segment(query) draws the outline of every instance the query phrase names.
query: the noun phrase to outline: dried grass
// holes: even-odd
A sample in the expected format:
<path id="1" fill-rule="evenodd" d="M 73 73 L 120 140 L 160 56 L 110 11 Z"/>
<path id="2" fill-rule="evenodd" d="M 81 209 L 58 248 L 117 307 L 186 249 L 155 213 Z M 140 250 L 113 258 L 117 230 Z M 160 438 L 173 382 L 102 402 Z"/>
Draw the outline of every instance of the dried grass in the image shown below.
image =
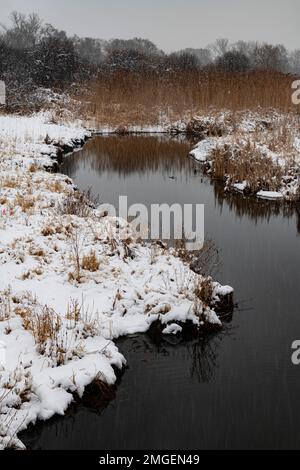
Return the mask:
<path id="1" fill-rule="evenodd" d="M 8 289 L 0 293 L 0 321 L 5 321 L 10 319 L 12 315 L 13 311 L 12 305 L 11 290 L 9 287 Z"/>
<path id="2" fill-rule="evenodd" d="M 286 112 L 291 110 L 300 112 L 300 107 L 292 104 L 291 98 L 292 92 L 291 86 L 296 77 L 273 71 L 250 71 L 242 73 L 224 72 L 212 70 L 173 72 L 139 74 L 132 72 L 119 71 L 108 75 L 99 75 L 96 81 L 85 83 L 75 94 L 75 99 L 81 100 L 80 115 L 94 120 L 98 125 L 109 124 L 119 129 L 124 133 L 130 125 L 156 124 L 165 119 L 174 120 L 181 118 L 189 113 L 191 117 L 199 111 L 214 108 L 219 110 L 228 109 L 235 111 L 247 109 L 272 108 Z"/>
<path id="3" fill-rule="evenodd" d="M 76 191 L 72 194 L 66 196 L 63 200 L 58 206 L 58 213 L 62 215 L 75 215 L 79 217 L 87 218 L 91 216 L 94 208 L 99 205 L 99 201 L 97 197 L 93 196 L 90 189 L 87 191 Z"/>
<path id="4" fill-rule="evenodd" d="M 99 258 L 98 260 L 95 250 L 91 250 L 89 254 L 83 256 L 81 264 L 82 269 L 92 272 L 94 272 L 98 271 L 100 264 Z"/>
<path id="5" fill-rule="evenodd" d="M 246 145 L 231 145 L 227 144 L 220 146 L 213 150 L 211 155 L 212 161 L 212 173 L 215 179 L 225 180 L 226 175 L 230 177 L 232 183 L 246 181 L 250 192 L 256 192 L 261 190 L 270 191 L 278 191 L 281 185 L 282 178 L 284 174 L 284 169 L 280 165 L 275 163 L 271 158 L 263 154 L 260 148 L 259 148 L 249 140 Z"/>
<path id="6" fill-rule="evenodd" d="M 15 201 L 16 205 L 20 206 L 23 212 L 27 212 L 34 207 L 35 203 L 35 201 L 33 197 L 32 196 L 22 195 L 19 192 L 16 196 Z"/>
<path id="7" fill-rule="evenodd" d="M 199 299 L 205 307 L 210 307 L 212 302 L 213 288 L 213 282 L 210 276 L 206 278 L 202 278 L 198 280 L 195 287 L 194 292 L 196 299 Z"/>

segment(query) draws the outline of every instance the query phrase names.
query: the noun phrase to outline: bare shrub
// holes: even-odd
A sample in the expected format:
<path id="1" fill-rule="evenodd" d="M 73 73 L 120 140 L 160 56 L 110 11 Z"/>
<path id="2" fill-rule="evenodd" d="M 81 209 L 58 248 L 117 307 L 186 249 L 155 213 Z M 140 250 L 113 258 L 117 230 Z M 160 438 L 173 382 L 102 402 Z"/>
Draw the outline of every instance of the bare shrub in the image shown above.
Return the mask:
<path id="1" fill-rule="evenodd" d="M 97 315 L 84 306 L 83 300 L 80 304 L 78 300 L 72 300 L 69 302 L 65 318 L 62 317 L 51 308 L 46 305 L 41 305 L 29 292 L 27 298 L 25 294 L 22 299 L 15 299 L 19 302 L 14 309 L 14 313 L 22 318 L 23 326 L 25 330 L 31 333 L 35 341 L 38 353 L 50 359 L 53 366 L 64 364 L 74 356 L 80 356 L 82 353 L 81 339 L 99 334 L 99 327 L 97 321 Z"/>
<path id="2" fill-rule="evenodd" d="M 63 200 L 58 206 L 58 213 L 65 215 L 74 215 L 85 218 L 92 215 L 93 211 L 99 203 L 98 198 L 93 196 L 90 189 L 85 192 L 76 191 L 71 195 L 66 196 Z"/>
<path id="3" fill-rule="evenodd" d="M 81 303 L 76 299 L 71 299 L 68 305 L 67 310 L 66 319 L 72 323 L 74 328 L 80 323 L 82 324 L 81 333 L 84 338 L 92 336 L 99 334 L 99 327 L 97 319 L 97 315 L 94 315 L 93 311 L 85 307 L 83 299 Z"/>
<path id="4" fill-rule="evenodd" d="M 79 234 L 78 229 L 76 229 L 70 234 L 71 236 L 71 260 L 74 266 L 74 271 L 69 273 L 69 279 L 70 281 L 74 280 L 78 282 L 80 282 L 81 278 L 81 261 L 82 241 Z"/>
<path id="5" fill-rule="evenodd" d="M 66 317 L 67 319 L 75 322 L 75 323 L 79 321 L 81 317 L 82 306 L 80 305 L 78 300 L 70 300 L 72 301 L 68 304 Z"/>
<path id="6" fill-rule="evenodd" d="M 48 306 L 44 306 L 40 312 L 35 308 L 33 309 L 27 308 L 16 312 L 23 318 L 23 325 L 25 329 L 31 332 L 35 340 L 39 354 L 52 356 L 52 353 L 57 349 L 58 337 L 58 333 L 61 327 L 61 320 L 54 310 L 50 309 Z"/>
<path id="7" fill-rule="evenodd" d="M 66 363 L 68 359 L 72 358 L 76 351 L 70 348 L 71 342 L 68 332 L 63 325 L 61 318 L 55 311 L 46 305 L 44 306 L 36 304 L 30 307 L 17 309 L 16 313 L 22 317 L 24 329 L 28 331 L 33 335 L 36 345 L 38 353 L 51 359 L 53 366 L 58 366 Z"/>

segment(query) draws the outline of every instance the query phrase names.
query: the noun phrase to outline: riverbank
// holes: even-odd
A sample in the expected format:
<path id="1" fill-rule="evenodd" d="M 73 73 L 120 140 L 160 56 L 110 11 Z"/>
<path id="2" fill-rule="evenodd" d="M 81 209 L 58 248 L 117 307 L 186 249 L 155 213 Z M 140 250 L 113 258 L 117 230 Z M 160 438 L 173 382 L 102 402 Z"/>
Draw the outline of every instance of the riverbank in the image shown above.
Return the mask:
<path id="1" fill-rule="evenodd" d="M 164 202 L 192 203 L 196 200 L 205 205 L 205 232 L 212 238 L 215 255 L 206 270 L 222 283 L 234 286 L 234 300 L 238 305 L 231 315 L 221 315 L 223 329 L 211 333 L 203 330 L 194 340 L 190 338 L 186 327 L 180 335 L 173 336 L 156 334 L 155 323 L 145 334 L 129 335 L 116 342 L 120 352 L 126 357 L 127 365 L 111 402 L 105 407 L 82 402 L 76 409 L 70 408 L 64 416 L 57 416 L 19 435 L 29 449 L 103 449 L 154 448 L 168 449 L 180 442 L 183 448 L 202 448 L 297 447 L 297 429 L 300 411 L 296 406 L 299 393 L 299 369 L 291 364 L 289 353 L 291 342 L 298 337 L 299 319 L 298 295 L 300 255 L 299 216 L 293 204 L 242 196 L 235 192 L 225 192 L 222 183 L 202 174 L 202 168 L 192 159 L 186 157 L 192 145 L 186 137 L 133 135 L 123 136 L 113 135 L 89 140 L 82 150 L 64 159 L 61 172 L 71 177 L 81 189 L 91 188 L 93 194 L 103 194 L 106 200 L 115 205 L 119 204 L 116 194 L 128 194 L 128 202 L 138 200 L 148 205 Z M 293 418 L 288 424 L 288 433 L 283 425 L 291 412 Z M 279 413 L 274 414 L 278 401 L 278 396 L 282 396 Z M 257 433 L 257 418 L 262 417 L 261 432 Z M 282 429 L 281 434 L 269 432 L 271 428 Z"/>
<path id="2" fill-rule="evenodd" d="M 82 396 L 85 387 L 96 379 L 110 385 L 116 381 L 115 368 L 122 368 L 126 361 L 112 341 L 118 337 L 145 331 L 155 322 L 160 322 L 163 334 L 178 334 L 187 320 L 199 328 L 221 328 L 221 322 L 216 313 L 217 304 L 224 297 L 232 296 L 232 289 L 195 273 L 173 252 L 158 244 L 149 245 L 141 243 L 131 235 L 129 226 L 123 221 L 110 218 L 101 213 L 87 196 L 79 193 L 69 177 L 45 171 L 54 167 L 57 160 L 64 153 L 80 147 L 92 134 L 78 123 L 58 124 L 48 112 L 29 117 L 0 116 L 1 135 L 0 252 L 0 331 L 2 371 L 0 375 L 0 448 L 23 448 L 16 435 L 30 423 L 40 419 L 48 419 L 56 413 L 63 414 L 71 402 L 75 393 Z M 129 231 L 125 240 L 120 235 L 120 227 Z"/>
<path id="3" fill-rule="evenodd" d="M 230 114 L 221 115 L 211 122 L 211 126 L 205 125 L 202 118 L 195 119 L 192 127 L 195 134 L 201 132 L 201 140 L 191 152 L 190 156 L 203 165 L 205 169 L 212 177 L 223 181 L 226 189 L 240 192 L 246 195 L 254 195 L 260 198 L 293 201 L 298 202 L 300 198 L 300 119 L 298 114 L 280 114 L 274 111 L 255 113 L 241 113 L 235 116 L 232 122 Z"/>
<path id="4" fill-rule="evenodd" d="M 91 113 L 84 113 L 87 125 L 101 134 L 115 134 L 124 135 L 134 133 L 138 134 L 161 133 L 176 135 L 188 135 L 195 139 L 200 139 L 198 143 L 190 153 L 191 157 L 202 164 L 206 172 L 216 179 L 224 181 L 226 191 L 236 191 L 245 195 L 249 195 L 268 200 L 282 200 L 294 202 L 300 202 L 300 119 L 299 112 L 293 111 L 280 112 L 274 108 L 260 108 L 244 110 L 218 110 L 214 108 L 209 108 L 205 111 L 199 112 L 188 110 L 179 114 L 173 113 L 171 106 L 166 113 L 164 109 L 156 109 L 155 116 L 148 120 L 144 119 L 142 124 L 134 124 L 132 120 L 123 120 L 128 124 L 121 124 L 118 119 L 114 124 L 108 120 L 99 119 Z"/>
<path id="5" fill-rule="evenodd" d="M 245 195 L 249 195 L 268 200 L 282 200 L 296 202 L 300 202 L 300 116 L 295 113 L 280 113 L 272 109 L 254 111 L 230 111 L 218 112 L 214 110 L 191 117 L 192 113 L 187 113 L 180 119 L 172 121 L 163 115 L 160 122 L 156 124 L 117 126 L 104 125 L 97 129 L 97 122 L 91 120 L 90 125 L 95 126 L 100 134 L 116 133 L 122 135 L 133 133 L 164 133 L 174 135 L 184 134 L 200 140 L 189 155 L 202 165 L 207 173 L 215 179 L 222 180 L 227 191 L 236 191 Z"/>

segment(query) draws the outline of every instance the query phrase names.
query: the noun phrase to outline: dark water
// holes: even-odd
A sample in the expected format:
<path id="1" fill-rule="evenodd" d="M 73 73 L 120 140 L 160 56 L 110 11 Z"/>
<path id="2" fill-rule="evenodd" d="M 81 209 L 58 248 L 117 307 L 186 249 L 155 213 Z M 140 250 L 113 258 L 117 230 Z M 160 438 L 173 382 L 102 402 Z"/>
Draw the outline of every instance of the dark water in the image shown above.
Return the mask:
<path id="1" fill-rule="evenodd" d="M 291 364 L 291 343 L 300 337 L 300 237 L 299 210 L 274 203 L 245 199 L 240 196 L 225 196 L 221 187 L 202 177 L 198 165 L 185 157 L 191 143 L 163 137 L 125 137 L 101 137 L 89 142 L 83 150 L 65 160 L 62 170 L 74 178 L 81 190 L 90 187 L 107 202 L 116 203 L 120 194 L 128 194 L 129 203 L 138 202 L 154 203 L 158 202 L 205 203 L 205 231 L 215 242 L 220 252 L 221 264 L 215 275 L 220 282 L 234 285 L 238 308 L 222 333 L 189 341 L 171 338 L 158 341 L 146 334 L 120 340 L 119 347 L 128 360 L 128 367 L 121 378 L 114 397 L 106 407 L 73 406 L 65 418 L 56 418 L 32 428 L 21 436 L 31 448 L 54 449 L 153 449 L 300 448 L 300 368 Z"/>

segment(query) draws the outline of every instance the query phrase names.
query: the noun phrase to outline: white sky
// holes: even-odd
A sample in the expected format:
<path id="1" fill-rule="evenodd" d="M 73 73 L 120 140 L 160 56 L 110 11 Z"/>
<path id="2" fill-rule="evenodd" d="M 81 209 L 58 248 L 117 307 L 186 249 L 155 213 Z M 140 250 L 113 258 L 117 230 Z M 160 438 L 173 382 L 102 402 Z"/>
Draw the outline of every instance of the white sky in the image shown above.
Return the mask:
<path id="1" fill-rule="evenodd" d="M 150 39 L 165 51 L 169 51 L 189 47 L 203 47 L 212 42 L 217 38 L 226 37 L 232 42 L 239 39 L 265 41 L 276 44 L 281 42 L 289 49 L 300 48 L 300 0 L 117 0 L 0 0 L 0 23 L 7 23 L 10 12 L 14 10 L 26 13 L 35 12 L 46 22 L 52 23 L 57 28 L 65 30 L 70 34 L 108 39 L 116 37 L 122 38 L 141 37 Z"/>

